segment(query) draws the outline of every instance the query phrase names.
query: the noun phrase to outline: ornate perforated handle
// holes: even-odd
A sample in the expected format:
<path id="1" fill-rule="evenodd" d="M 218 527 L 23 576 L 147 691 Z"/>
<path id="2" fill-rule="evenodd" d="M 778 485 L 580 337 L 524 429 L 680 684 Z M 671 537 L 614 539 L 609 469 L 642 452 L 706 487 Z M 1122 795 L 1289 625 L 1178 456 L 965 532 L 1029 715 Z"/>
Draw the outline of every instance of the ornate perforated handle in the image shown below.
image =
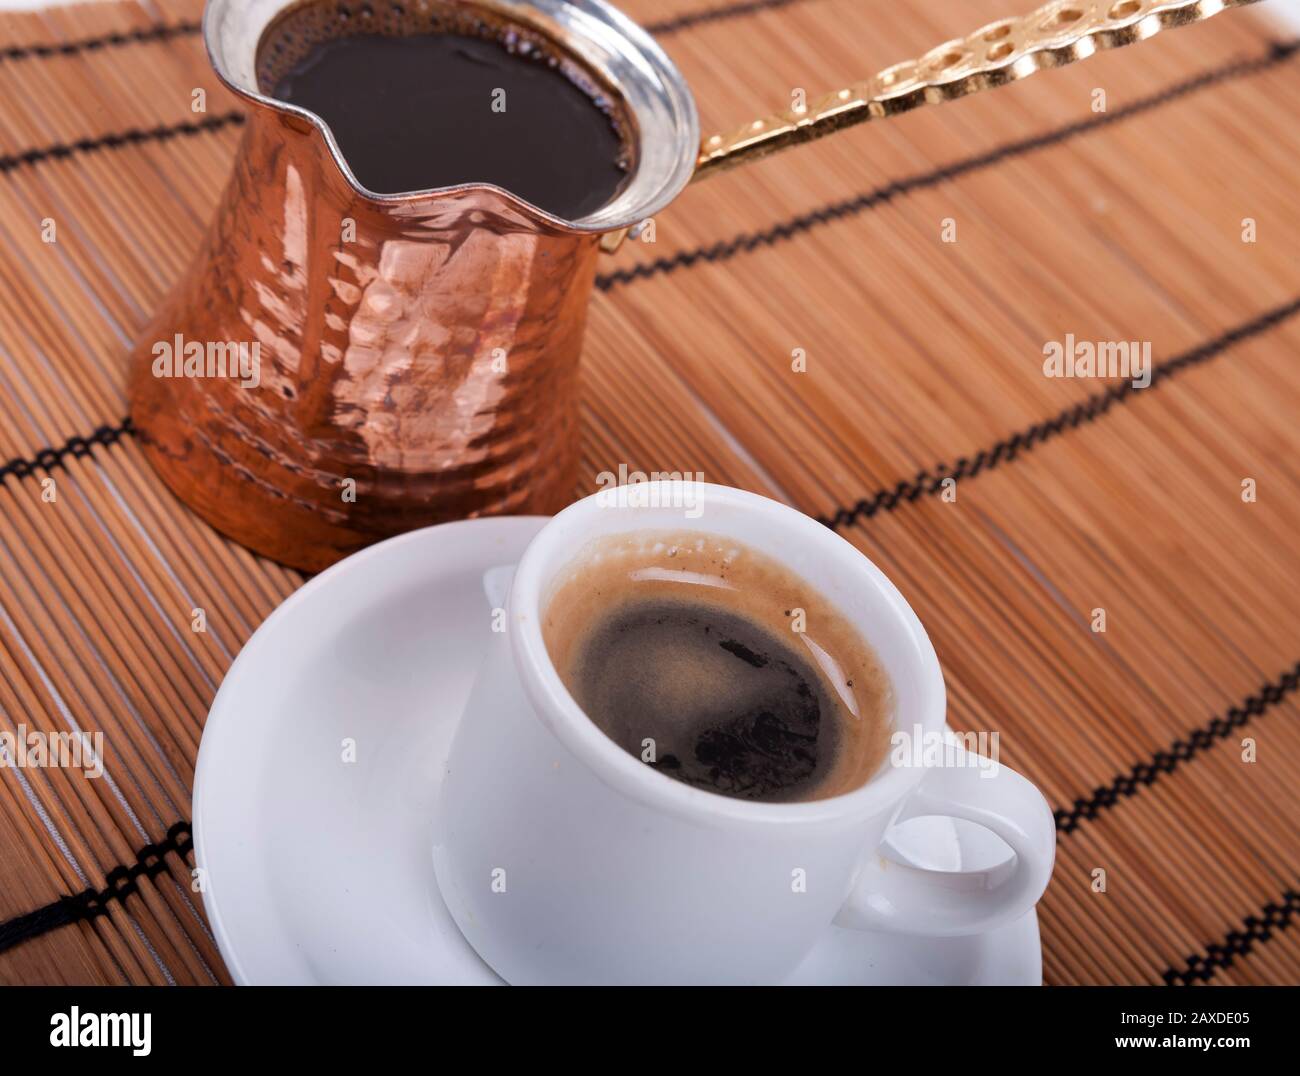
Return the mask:
<path id="1" fill-rule="evenodd" d="M 803 107 L 757 120 L 732 133 L 714 135 L 703 142 L 694 177 L 699 178 L 871 119 L 887 117 L 930 103 L 937 103 L 1016 81 L 1044 68 L 1057 67 L 1087 58 L 1098 51 L 1134 43 L 1167 29 L 1202 21 L 1222 12 L 1257 0 L 1054 0 L 1028 15 L 992 22 L 965 38 L 948 41 L 918 59 L 895 64 L 863 82 L 826 94 Z"/>

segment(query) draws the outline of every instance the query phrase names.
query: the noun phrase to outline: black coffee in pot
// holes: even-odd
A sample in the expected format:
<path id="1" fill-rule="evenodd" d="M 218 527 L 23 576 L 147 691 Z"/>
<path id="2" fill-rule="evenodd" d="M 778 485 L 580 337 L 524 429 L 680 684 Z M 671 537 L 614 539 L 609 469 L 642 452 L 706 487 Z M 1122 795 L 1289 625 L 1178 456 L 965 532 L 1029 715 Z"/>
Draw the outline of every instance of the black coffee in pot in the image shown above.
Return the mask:
<path id="1" fill-rule="evenodd" d="M 628 152 L 617 110 L 592 77 L 538 35 L 462 19 L 449 25 L 477 32 L 392 33 L 392 12 L 383 33 L 367 32 L 366 6 L 323 5 L 333 16 L 320 32 L 326 11 L 304 27 L 272 27 L 259 56 L 260 83 L 271 96 L 312 111 L 327 123 L 358 182 L 377 194 L 393 194 L 475 182 L 495 184 L 560 217 L 576 220 L 610 201 L 628 178 Z M 331 23 L 341 36 L 327 37 Z"/>

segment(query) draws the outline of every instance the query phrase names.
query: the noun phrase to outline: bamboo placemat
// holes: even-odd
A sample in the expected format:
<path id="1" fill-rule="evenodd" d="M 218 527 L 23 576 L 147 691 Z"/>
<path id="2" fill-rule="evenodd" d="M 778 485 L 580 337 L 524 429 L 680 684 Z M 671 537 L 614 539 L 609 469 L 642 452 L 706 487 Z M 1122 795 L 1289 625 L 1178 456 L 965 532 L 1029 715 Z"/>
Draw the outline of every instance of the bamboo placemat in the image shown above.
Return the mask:
<path id="1" fill-rule="evenodd" d="M 692 189 L 656 221 L 655 244 L 630 243 L 603 267 L 584 354 L 583 488 L 603 470 L 690 471 L 779 497 L 833 524 L 895 579 L 929 628 L 944 667 L 957 729 L 999 731 L 1004 760 L 1038 782 L 1059 814 L 1059 866 L 1040 909 L 1047 983 L 1294 983 L 1300 981 L 1298 833 L 1300 626 L 1300 473 L 1294 459 L 1300 386 L 1299 50 L 1262 15 L 1246 11 L 972 99 L 845 133 Z M 151 474 L 125 421 L 124 350 L 196 248 L 239 137 L 239 115 L 210 72 L 196 31 L 199 3 L 171 0 L 54 9 L 0 18 L 0 717 L 0 729 L 103 731 L 107 780 L 45 768 L 0 769 L 0 982 L 228 982 L 193 888 L 187 826 L 194 759 L 208 704 L 237 649 L 301 578 L 222 539 L 184 510 Z M 795 87 L 818 93 L 1018 9 L 1014 0 L 671 0 L 625 0 L 654 29 L 694 86 L 706 129 L 725 128 L 786 103 Z M 1043 346 L 1068 334 L 1085 341 L 1151 340 L 1157 375 L 1150 389 L 1042 376 Z M 194 88 L 207 90 L 207 113 L 190 111 Z M 207 611 L 207 632 L 190 631 L 194 608 Z"/>

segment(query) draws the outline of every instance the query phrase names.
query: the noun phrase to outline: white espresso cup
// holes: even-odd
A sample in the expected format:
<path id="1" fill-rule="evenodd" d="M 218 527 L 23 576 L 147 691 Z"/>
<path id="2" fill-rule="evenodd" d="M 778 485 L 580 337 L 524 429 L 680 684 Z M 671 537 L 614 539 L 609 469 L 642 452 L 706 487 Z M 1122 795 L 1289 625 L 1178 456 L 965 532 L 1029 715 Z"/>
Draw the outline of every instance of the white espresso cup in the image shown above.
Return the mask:
<path id="1" fill-rule="evenodd" d="M 596 539 L 627 532 L 692 530 L 731 539 L 779 561 L 835 605 L 873 649 L 892 682 L 892 723 L 897 733 L 940 741 L 945 729 L 945 684 L 929 637 L 900 592 L 858 549 L 823 525 L 780 503 L 735 489 L 699 483 L 652 482 L 591 495 L 545 524 L 519 560 L 482 669 L 453 740 L 435 826 L 433 857 L 442 896 L 468 942 L 509 983 L 780 983 L 831 924 L 866 930 L 939 936 L 981 933 L 1024 916 L 1042 895 L 1052 872 L 1056 832 L 1048 803 L 1031 783 L 1005 766 L 980 765 L 958 748 L 947 752 L 947 765 L 927 764 L 941 752 L 896 749 L 854 792 L 811 802 L 754 802 L 705 791 L 670 778 L 613 743 L 579 708 L 550 660 L 542 635 L 542 614 L 554 583 Z M 933 872 L 884 858 L 879 846 L 891 827 L 917 816 L 947 816 L 984 825 L 1009 845 L 1014 858 L 987 871 Z M 501 573 L 488 573 L 485 613 L 505 600 Z"/>

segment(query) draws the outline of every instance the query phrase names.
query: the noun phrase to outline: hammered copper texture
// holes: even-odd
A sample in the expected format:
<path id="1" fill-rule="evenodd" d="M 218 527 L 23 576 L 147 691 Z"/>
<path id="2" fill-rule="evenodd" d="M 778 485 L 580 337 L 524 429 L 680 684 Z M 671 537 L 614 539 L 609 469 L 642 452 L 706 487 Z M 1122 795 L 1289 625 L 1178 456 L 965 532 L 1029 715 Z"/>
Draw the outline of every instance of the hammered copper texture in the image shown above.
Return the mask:
<path id="1" fill-rule="evenodd" d="M 318 129 L 298 118 L 255 106 L 211 231 L 193 266 L 134 348 L 131 376 L 132 415 L 154 464 L 174 492 L 218 529 L 268 557 L 312 571 L 376 540 L 426 524 L 493 513 L 550 513 L 565 503 L 576 479 L 576 372 L 599 237 L 563 232 L 495 191 L 482 187 L 389 201 L 363 198 L 341 176 Z M 155 377 L 153 346 L 179 337 L 186 342 L 260 344 L 260 385 L 246 388 L 232 377 Z"/>

